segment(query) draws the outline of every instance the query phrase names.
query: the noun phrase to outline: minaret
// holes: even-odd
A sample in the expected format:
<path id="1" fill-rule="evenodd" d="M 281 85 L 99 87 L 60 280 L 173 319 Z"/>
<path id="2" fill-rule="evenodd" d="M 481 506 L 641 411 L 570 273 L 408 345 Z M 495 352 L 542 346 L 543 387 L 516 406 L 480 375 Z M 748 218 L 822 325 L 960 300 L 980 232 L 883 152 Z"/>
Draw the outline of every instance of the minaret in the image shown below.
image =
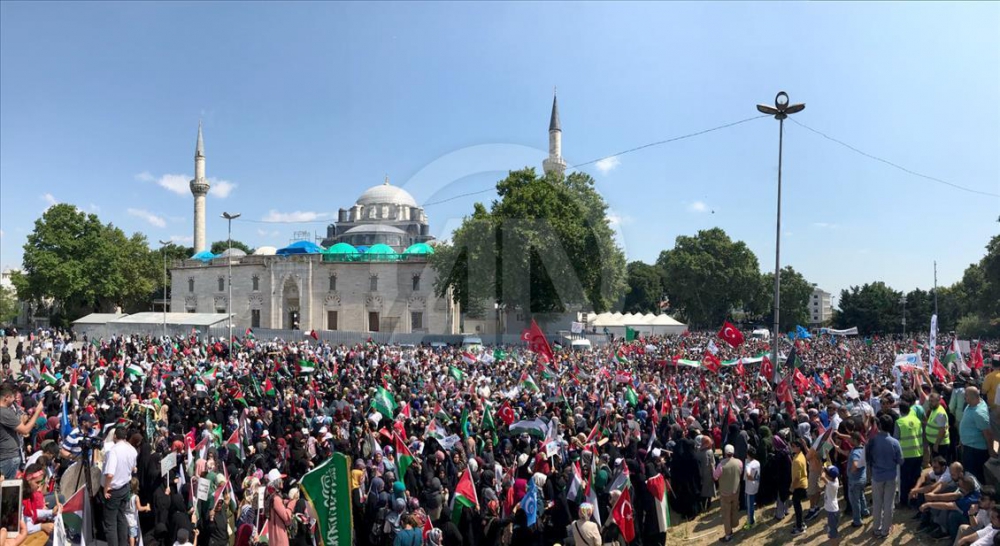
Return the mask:
<path id="1" fill-rule="evenodd" d="M 566 169 L 566 164 L 561 155 L 561 130 L 558 109 L 557 98 L 554 93 L 552 109 L 549 128 L 549 155 L 547 159 L 543 161 L 543 169 L 546 174 L 553 172 L 563 175 Z"/>
<path id="2" fill-rule="evenodd" d="M 209 184 L 205 176 L 205 160 L 201 121 L 199 124 L 195 156 L 195 172 L 194 179 L 190 181 L 190 188 L 194 198 L 194 229 L 193 240 L 194 252 L 198 253 L 207 249 L 205 231 L 205 198 L 210 188 Z"/>

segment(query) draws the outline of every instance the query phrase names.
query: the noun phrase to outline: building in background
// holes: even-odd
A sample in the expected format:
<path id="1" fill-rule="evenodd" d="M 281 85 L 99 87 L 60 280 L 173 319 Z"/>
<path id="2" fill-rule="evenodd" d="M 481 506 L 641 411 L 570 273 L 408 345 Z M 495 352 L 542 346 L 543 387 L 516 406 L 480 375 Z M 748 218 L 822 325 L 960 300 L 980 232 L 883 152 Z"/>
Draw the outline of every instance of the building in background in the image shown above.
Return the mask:
<path id="1" fill-rule="evenodd" d="M 810 326 L 821 326 L 827 324 L 828 321 L 832 319 L 831 293 L 821 290 L 816 284 L 813 284 L 813 291 L 810 297 L 809 304 Z"/>

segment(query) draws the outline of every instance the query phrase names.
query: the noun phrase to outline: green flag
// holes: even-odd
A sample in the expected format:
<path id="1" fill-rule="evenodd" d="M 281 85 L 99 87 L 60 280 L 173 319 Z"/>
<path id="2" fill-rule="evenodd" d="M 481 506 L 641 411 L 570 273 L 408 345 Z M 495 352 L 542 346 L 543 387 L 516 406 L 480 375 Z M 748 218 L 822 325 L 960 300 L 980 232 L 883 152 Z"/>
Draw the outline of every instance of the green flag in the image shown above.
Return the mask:
<path id="1" fill-rule="evenodd" d="M 384 416 L 391 418 L 393 415 L 394 411 L 398 406 L 391 392 L 383 387 L 378 387 L 378 390 L 373 400 L 372 405 L 373 408 Z"/>
<path id="2" fill-rule="evenodd" d="M 319 546 L 349 546 L 352 542 L 352 516 L 349 469 L 350 471 L 350 458 L 340 453 L 334 453 L 328 460 L 302 477 L 300 487 L 307 500 L 313 508 L 316 515 L 318 528 L 317 539 Z"/>
<path id="3" fill-rule="evenodd" d="M 499 349 L 494 349 L 493 354 L 494 359 L 497 360 L 502 360 L 506 358 L 507 356 L 505 352 L 503 350 Z"/>
<path id="4" fill-rule="evenodd" d="M 627 342 L 635 340 L 637 337 L 637 332 L 633 328 L 626 326 L 625 329 L 625 341 Z"/>
<path id="5" fill-rule="evenodd" d="M 635 390 L 634 390 L 630 384 L 626 389 L 625 394 L 626 401 L 633 406 L 638 406 L 638 396 Z"/>
<path id="6" fill-rule="evenodd" d="M 463 371 L 458 368 L 454 366 L 450 366 L 449 369 L 450 374 L 455 380 L 460 382 L 464 379 L 465 375 Z"/>
<path id="7" fill-rule="evenodd" d="M 464 408 L 461 415 L 460 424 L 460 429 L 463 436 L 468 437 L 470 436 L 470 432 L 469 413 L 467 408 Z"/>
<path id="8" fill-rule="evenodd" d="M 223 443 L 223 429 L 221 424 L 215 427 L 211 432 L 215 440 L 216 446 L 221 446 Z"/>
<path id="9" fill-rule="evenodd" d="M 485 406 L 482 420 L 481 425 L 482 430 L 490 430 L 495 431 L 496 427 L 494 422 L 492 404 L 491 406 L 488 402 Z"/>

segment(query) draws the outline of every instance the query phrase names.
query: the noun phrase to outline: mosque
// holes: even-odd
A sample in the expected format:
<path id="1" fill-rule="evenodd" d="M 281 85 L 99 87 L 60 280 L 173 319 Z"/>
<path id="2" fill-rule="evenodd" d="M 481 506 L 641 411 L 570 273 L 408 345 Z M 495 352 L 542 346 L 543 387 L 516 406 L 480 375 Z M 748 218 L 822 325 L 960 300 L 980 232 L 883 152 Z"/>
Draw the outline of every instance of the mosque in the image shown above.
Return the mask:
<path id="1" fill-rule="evenodd" d="M 330 225 L 320 245 L 303 239 L 283 248 L 261 247 L 250 256 L 235 248 L 215 256 L 207 250 L 205 230 L 206 200 L 210 185 L 205 175 L 205 154 L 202 130 L 199 124 L 195 156 L 195 176 L 189 185 L 194 198 L 194 256 L 172 266 L 170 309 L 175 312 L 202 313 L 234 313 L 234 328 L 252 328 L 404 333 L 459 334 L 461 310 L 448 293 L 441 299 L 434 294 L 435 273 L 427 257 L 434 252 L 434 241 L 426 212 L 407 191 L 386 181 L 365 190 L 350 207 L 339 209 L 336 223 Z M 566 164 L 561 155 L 561 132 L 557 102 L 554 97 L 549 127 L 549 154 L 542 164 L 545 172 L 565 173 Z M 232 269 L 231 291 L 227 282 L 230 264 Z"/>

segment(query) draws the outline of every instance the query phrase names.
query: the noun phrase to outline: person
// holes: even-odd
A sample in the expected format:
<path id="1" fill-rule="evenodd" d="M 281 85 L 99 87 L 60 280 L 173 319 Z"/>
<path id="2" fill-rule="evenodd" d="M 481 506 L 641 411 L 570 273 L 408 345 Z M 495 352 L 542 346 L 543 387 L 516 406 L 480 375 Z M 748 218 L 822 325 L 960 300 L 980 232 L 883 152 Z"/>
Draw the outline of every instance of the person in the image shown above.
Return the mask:
<path id="1" fill-rule="evenodd" d="M 176 540 L 172 546 L 194 546 L 189 540 L 189 531 L 183 528 L 177 530 L 176 536 Z"/>
<path id="2" fill-rule="evenodd" d="M 989 410 L 990 424 L 994 438 L 1000 438 L 1000 388 L 1000 358 L 993 358 L 991 364 L 991 370 L 985 377 L 983 381 L 981 394 L 987 404 Z"/>
<path id="3" fill-rule="evenodd" d="M 921 423 L 915 412 L 911 410 L 911 406 L 909 402 L 901 400 L 898 406 L 900 413 L 900 418 L 896 420 L 896 437 L 900 444 L 903 458 L 903 463 L 900 470 L 900 502 L 898 507 L 901 508 L 907 504 L 910 497 L 910 493 L 919 477 L 923 462 L 923 444 L 921 440 Z"/>
<path id="4" fill-rule="evenodd" d="M 713 471 L 713 478 L 718 481 L 721 512 L 725 534 L 721 541 L 728 542 L 732 540 L 734 530 L 739 527 L 739 518 L 738 499 L 743 468 L 741 461 L 733 456 L 735 451 L 733 444 L 726 444 L 723 451 L 724 456 Z"/>
<path id="5" fill-rule="evenodd" d="M 127 503 L 131 492 L 130 485 L 138 454 L 134 447 L 126 440 L 127 432 L 124 427 L 117 427 L 114 432 L 115 443 L 108 452 L 103 467 L 104 485 L 104 525 L 108 546 L 125 546 L 128 542 L 129 525 L 126 517 Z"/>
<path id="6" fill-rule="evenodd" d="M 792 536 L 804 533 L 806 529 L 802 505 L 802 501 L 806 499 L 807 495 L 808 482 L 805 452 L 808 448 L 804 439 L 799 438 L 792 443 L 792 450 L 793 456 L 791 466 L 792 499 L 795 517 L 795 525 L 791 532 Z"/>
<path id="7" fill-rule="evenodd" d="M 920 512 L 927 512 L 933 509 L 947 512 L 946 525 L 937 528 L 931 536 L 936 539 L 950 537 L 954 541 L 961 523 L 968 520 L 969 512 L 973 505 L 979 502 L 980 496 L 976 481 L 970 476 L 966 475 L 959 482 L 960 495 L 954 501 L 929 501 L 920 506 Z"/>
<path id="8" fill-rule="evenodd" d="M 915 486 L 910 492 L 909 499 L 909 503 L 918 507 L 924 502 L 924 496 L 929 493 L 936 493 L 942 486 L 952 483 L 952 478 L 950 470 L 946 460 L 942 456 L 937 456 L 932 460 L 930 468 L 923 472 Z"/>
<path id="9" fill-rule="evenodd" d="M 744 472 L 744 478 L 746 499 L 747 519 L 744 529 L 749 530 L 756 524 L 755 517 L 756 496 L 760 487 L 760 472 L 761 468 L 760 463 L 756 458 L 756 449 L 752 446 L 747 447 L 747 457 Z"/>
<path id="10" fill-rule="evenodd" d="M 981 489 L 981 496 L 979 502 L 972 507 L 970 511 L 968 524 L 967 522 L 959 526 L 957 535 L 953 544 L 957 546 L 961 540 L 969 535 L 977 533 L 979 530 L 990 527 L 991 513 L 995 504 L 994 495 L 995 489 L 991 488 L 988 492 L 986 486 Z"/>
<path id="11" fill-rule="evenodd" d="M 403 528 L 397 533 L 393 542 L 393 546 L 422 546 L 422 530 L 413 515 L 407 515 L 402 518 L 403 522 Z"/>
<path id="12" fill-rule="evenodd" d="M 990 512 L 990 524 L 987 526 L 975 532 L 962 537 L 955 542 L 955 546 L 991 546 L 996 544 L 996 537 L 1000 535 L 1000 505 L 994 505 Z"/>
<path id="13" fill-rule="evenodd" d="M 928 409 L 924 435 L 927 451 L 930 458 L 940 455 L 950 459 L 950 437 L 948 415 L 940 401 L 940 395 L 936 392 L 931 392 L 927 398 L 927 405 Z"/>
<path id="14" fill-rule="evenodd" d="M 826 467 L 823 474 L 820 478 L 820 485 L 823 490 L 824 502 L 824 506 L 827 516 L 827 525 L 829 544 L 836 546 L 840 541 L 838 530 L 838 525 L 840 514 L 840 510 L 838 501 L 839 487 L 839 469 L 833 465 Z"/>
<path id="15" fill-rule="evenodd" d="M 61 444 L 60 449 L 60 456 L 65 459 L 74 460 L 78 460 L 83 452 L 83 447 L 81 444 L 81 440 L 86 437 L 93 438 L 98 438 L 100 434 L 95 426 L 97 422 L 97 420 L 93 413 L 85 412 L 78 418 L 78 427 L 71 429 L 70 433 L 66 435 Z"/>
<path id="16" fill-rule="evenodd" d="M 866 443 L 866 463 L 871 469 L 874 520 L 873 533 L 878 538 L 886 538 L 891 534 L 892 526 L 893 506 L 897 471 L 902 463 L 902 452 L 899 442 L 891 436 L 895 425 L 892 415 L 886 414 L 880 414 L 877 420 L 880 432 Z"/>
<path id="17" fill-rule="evenodd" d="M 851 434 L 852 448 L 849 454 L 847 463 L 848 473 L 848 491 L 849 501 L 852 508 L 852 527 L 862 527 L 862 518 L 869 516 L 866 498 L 864 492 L 867 482 L 867 465 L 863 440 L 859 431 Z"/>
<path id="18" fill-rule="evenodd" d="M 150 506 L 142 504 L 139 498 L 139 479 L 133 478 L 130 483 L 131 494 L 127 502 L 127 508 L 125 512 L 128 528 L 129 546 L 135 546 L 140 535 L 139 516 L 139 512 L 150 512 Z"/>
<path id="19" fill-rule="evenodd" d="M 41 463 L 37 462 L 27 466 L 24 473 L 25 489 L 24 487 L 22 504 L 24 516 L 27 521 L 27 534 L 32 535 L 40 532 L 51 537 L 54 530 L 53 520 L 60 513 L 61 507 L 57 503 L 55 509 L 50 509 L 44 499 L 45 468 Z"/>
<path id="20" fill-rule="evenodd" d="M 585 502 L 580 505 L 578 512 L 578 519 L 570 525 L 571 535 L 573 537 L 575 546 L 601 546 L 602 542 L 601 530 L 596 523 L 592 520 L 594 508 L 592 504 Z"/>
<path id="21" fill-rule="evenodd" d="M 18 533 L 12 536 L 5 527 L 0 527 L 0 545 L 5 546 L 21 546 L 26 540 L 28 536 L 27 527 L 23 518 L 18 521 Z"/>
<path id="22" fill-rule="evenodd" d="M 715 466 L 715 458 L 712 438 L 708 434 L 696 436 L 695 441 L 698 446 L 697 458 L 699 466 L 699 472 L 701 477 L 700 504 L 700 511 L 707 511 L 710 506 L 712 498 L 716 495 L 715 483 L 713 479 L 713 469 Z"/>
<path id="23" fill-rule="evenodd" d="M 981 398 L 979 390 L 975 387 L 970 386 L 965 389 L 966 401 L 968 405 L 963 415 L 963 419 L 960 424 L 959 431 L 962 447 L 962 454 L 961 461 L 966 472 L 974 475 L 977 479 L 981 480 L 985 479 L 984 466 L 992 452 L 993 437 L 990 427 L 988 408 Z"/>
<path id="24" fill-rule="evenodd" d="M 30 434 L 44 408 L 43 404 L 36 404 L 33 413 L 29 416 L 25 415 L 14 405 L 17 394 L 17 390 L 10 383 L 4 383 L 0 388 L 0 472 L 4 479 L 15 479 L 23 464 L 22 438 Z"/>
<path id="25" fill-rule="evenodd" d="M 276 469 L 271 469 L 267 475 L 267 488 L 265 496 L 265 508 L 268 512 L 267 523 L 268 542 L 269 546 L 289 546 L 288 526 L 293 515 L 280 494 L 284 476 Z"/>

